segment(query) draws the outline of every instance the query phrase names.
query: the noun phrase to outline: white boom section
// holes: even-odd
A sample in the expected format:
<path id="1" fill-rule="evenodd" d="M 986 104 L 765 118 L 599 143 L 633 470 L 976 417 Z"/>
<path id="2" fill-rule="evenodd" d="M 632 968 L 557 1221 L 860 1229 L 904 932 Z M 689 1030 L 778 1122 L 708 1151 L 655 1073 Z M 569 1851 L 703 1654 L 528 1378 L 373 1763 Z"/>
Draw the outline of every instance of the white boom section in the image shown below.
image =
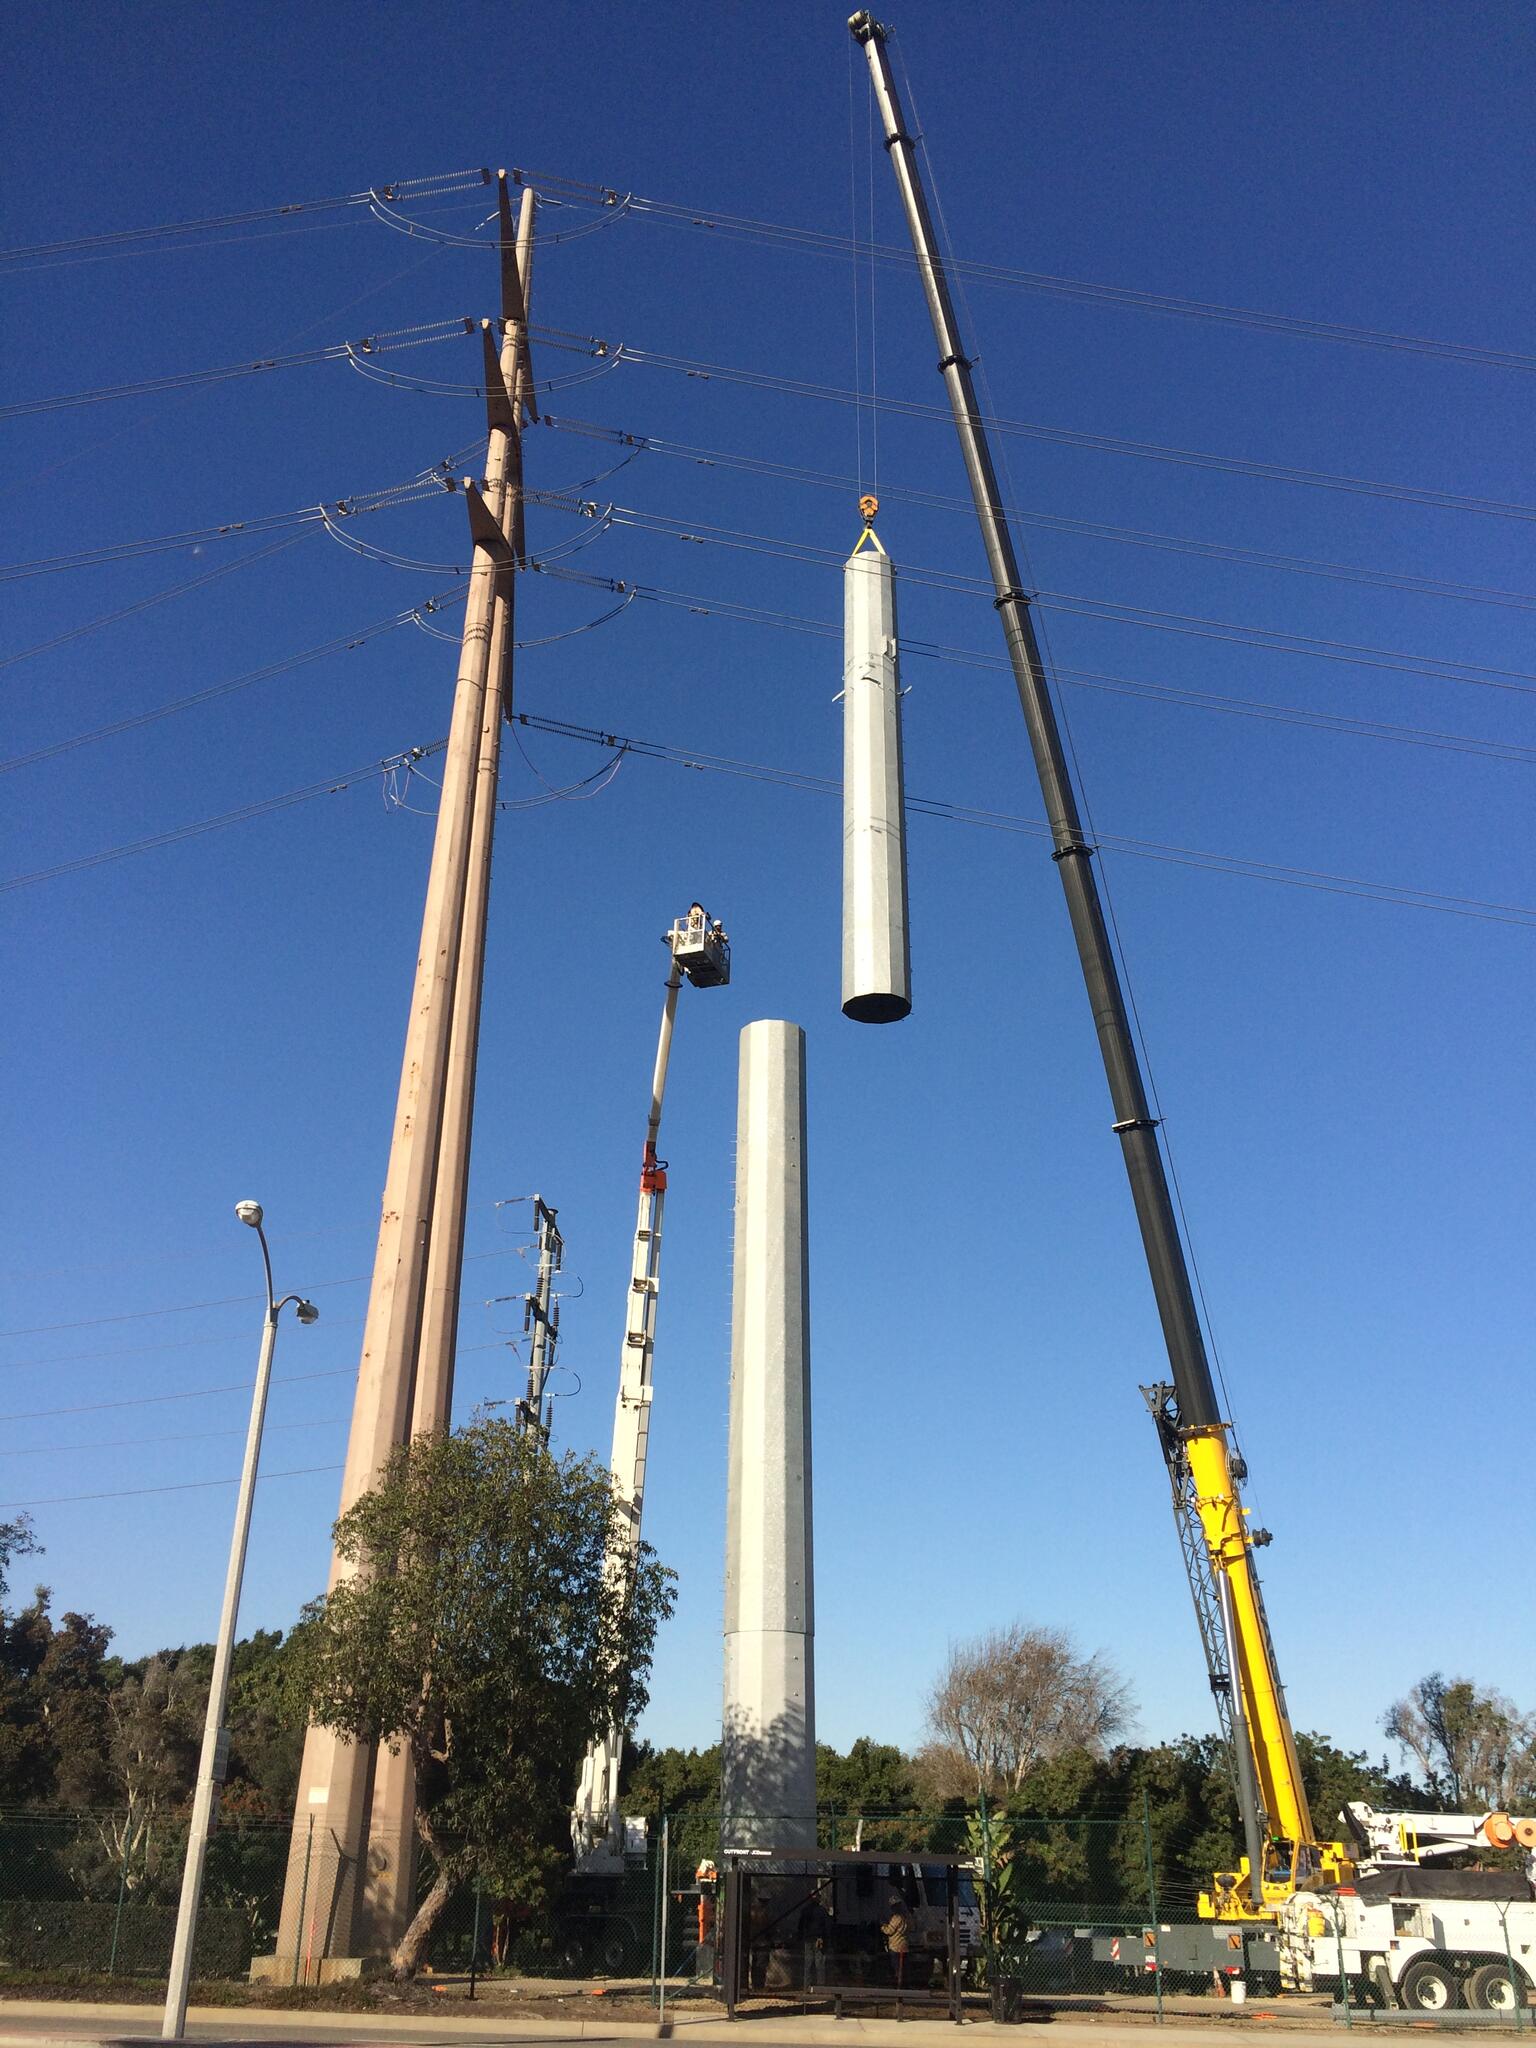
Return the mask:
<path id="1" fill-rule="evenodd" d="M 1349 1802 L 1342 1816 L 1355 1839 L 1354 1852 L 1357 1865 L 1364 1870 L 1424 1864 L 1471 1849 L 1517 1849 L 1522 1853 L 1526 1877 L 1536 1883 L 1536 1819 L 1505 1813 L 1465 1814 L 1375 1809 L 1365 1802 Z"/>
<path id="2" fill-rule="evenodd" d="M 660 1253 L 668 1169 L 657 1153 L 679 985 L 684 973 L 695 986 L 719 986 L 729 981 L 729 941 L 697 905 L 665 935 L 672 956 L 653 1076 L 614 1423 L 611 1471 L 620 1520 L 606 1563 L 611 1576 L 628 1573 L 640 1544 L 648 1450 Z M 577 1868 L 590 1871 L 619 1866 L 623 1856 L 617 1799 L 624 1730 L 616 1728 L 591 1746 L 586 1756 L 571 1822 Z"/>

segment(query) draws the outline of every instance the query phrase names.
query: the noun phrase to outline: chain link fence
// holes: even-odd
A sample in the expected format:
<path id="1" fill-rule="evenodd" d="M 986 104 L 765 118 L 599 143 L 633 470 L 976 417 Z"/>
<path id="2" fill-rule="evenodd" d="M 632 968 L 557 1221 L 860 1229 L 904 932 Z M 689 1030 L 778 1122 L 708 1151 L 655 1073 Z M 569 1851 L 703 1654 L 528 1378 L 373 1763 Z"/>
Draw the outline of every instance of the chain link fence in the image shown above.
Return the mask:
<path id="1" fill-rule="evenodd" d="M 847 1996 L 933 1988 L 942 1943 L 934 1930 L 952 1916 L 953 1970 L 968 2008 L 1011 2021 L 1063 2004 L 1185 2018 L 1232 2016 L 1234 2004 L 1283 2002 L 1352 2029 L 1409 2024 L 1536 2034 L 1536 1895 L 1516 1873 L 1410 1870 L 1344 1892 L 1297 1896 L 1276 1923 L 1216 1924 L 1197 1911 L 1212 1874 L 1182 1857 L 1143 1805 L 1114 1815 L 1020 1816 L 980 1809 L 931 1815 L 820 1814 L 808 1856 L 842 1871 L 818 1896 L 811 1921 L 746 1965 L 748 1990 L 822 2002 L 836 1977 Z M 722 1879 L 732 1851 L 775 1841 L 775 1823 L 692 1810 L 653 1819 L 605 1874 L 559 1871 L 533 1901 L 470 1882 L 450 1894 L 431 1934 L 421 1967 L 449 1979 L 507 1978 L 521 1984 L 602 1985 L 665 2004 L 721 1993 Z M 0 1986 L 156 1987 L 167 1975 L 186 1848 L 186 1820 L 140 1812 L 0 1813 Z M 212 1834 L 193 1965 L 200 1983 L 312 1986 L 355 1973 L 348 1884 L 320 1827 L 295 1841 L 291 1822 L 224 1814 Z M 435 1874 L 423 1856 L 408 1907 L 424 1898 Z"/>

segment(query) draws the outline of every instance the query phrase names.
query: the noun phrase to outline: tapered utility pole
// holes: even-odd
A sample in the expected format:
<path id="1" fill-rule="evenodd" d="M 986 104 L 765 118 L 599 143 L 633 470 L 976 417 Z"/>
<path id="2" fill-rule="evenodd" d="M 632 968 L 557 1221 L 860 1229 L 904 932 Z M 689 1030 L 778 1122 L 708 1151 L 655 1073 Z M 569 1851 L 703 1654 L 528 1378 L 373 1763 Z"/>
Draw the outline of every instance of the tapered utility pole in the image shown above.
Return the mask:
<path id="1" fill-rule="evenodd" d="M 1177 1397 L 1177 1427 L 1196 1472 L 1213 1567 L 1231 1587 L 1224 1609 L 1230 1670 L 1241 1680 L 1241 1707 L 1258 1757 L 1273 1764 L 1266 1781 L 1273 1788 L 1300 1785 L 1299 1771 L 1268 1633 L 1229 1441 L 1230 1424 L 1221 1416 L 1166 1169 L 1091 862 L 1094 851 L 1083 830 L 1021 574 L 955 312 L 887 47 L 888 31 L 865 10 L 851 16 L 849 30 L 866 53 L 884 136 L 910 232 L 996 595 L 995 599 L 1020 700 L 1109 1086 L 1112 1104 Z M 1271 1789 L 1268 1818 L 1295 1840 L 1312 1841 L 1312 1823 L 1303 1798 L 1299 1810 L 1285 1811 L 1288 1794 Z M 1252 1840 L 1261 1834 L 1260 1815 L 1245 1810 L 1245 1829 Z M 1251 1876 L 1256 1900 L 1260 1873 Z"/>
<path id="2" fill-rule="evenodd" d="M 375 1483 L 391 1452 L 416 1432 L 447 1425 L 450 1409 L 501 722 L 510 705 L 513 570 L 521 545 L 521 418 L 532 398 L 522 257 L 531 259 L 534 194 L 526 189 L 514 232 L 504 172 L 499 177 L 503 309 L 499 349 L 486 322 L 483 349 L 489 432 L 483 481 L 464 480 L 474 554 L 454 704 L 340 1506 L 342 1515 Z M 373 1752 L 312 1726 L 306 1739 L 277 1953 L 286 1963 L 376 1951 L 397 1941 L 408 1917 L 414 1852 L 414 1787 L 403 1759 Z M 310 1820 L 320 1822 L 313 1858 L 307 1853 Z M 348 1569 L 333 1557 L 329 1585 Z"/>

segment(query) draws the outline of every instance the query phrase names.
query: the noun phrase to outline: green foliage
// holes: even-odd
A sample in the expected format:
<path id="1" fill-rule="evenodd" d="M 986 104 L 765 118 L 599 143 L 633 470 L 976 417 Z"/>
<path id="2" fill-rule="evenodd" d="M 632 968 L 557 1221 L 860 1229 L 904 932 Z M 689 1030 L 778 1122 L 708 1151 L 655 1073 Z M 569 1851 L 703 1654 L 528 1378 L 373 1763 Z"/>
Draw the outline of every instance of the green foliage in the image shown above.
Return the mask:
<path id="1" fill-rule="evenodd" d="M 857 1737 L 845 1755 L 824 1744 L 817 1744 L 816 1770 L 818 1806 L 836 1815 L 895 1815 L 922 1811 L 913 1761 L 897 1748 L 865 1736 Z"/>
<path id="2" fill-rule="evenodd" d="M 1431 1673 L 1411 1688 L 1407 1697 L 1395 1703 L 1383 1718 L 1385 1731 L 1423 1770 L 1436 1803 L 1449 1811 L 1483 1811 L 1536 1804 L 1536 1714 L 1521 1711 L 1506 1696 L 1461 1677 L 1448 1681 L 1441 1673 Z"/>
<path id="3" fill-rule="evenodd" d="M 432 1887 L 394 1960 L 398 1972 L 410 1969 L 453 1886 L 472 1874 L 497 1891 L 525 1890 L 567 1853 L 570 1798 L 586 1748 L 612 1724 L 625 1725 L 642 1710 L 656 1630 L 672 1606 L 672 1576 L 645 1545 L 627 1579 L 606 1570 L 607 1553 L 622 1529 L 609 1472 L 596 1458 L 555 1457 L 538 1439 L 483 1415 L 459 1432 L 420 1437 L 394 1453 L 380 1481 L 337 1522 L 334 1541 L 344 1574 L 331 1593 L 308 1610 L 293 1661 L 290 1692 L 313 1719 L 354 1741 L 405 1747 L 416 1771 L 418 1831 L 436 1866 Z"/>
<path id="4" fill-rule="evenodd" d="M 175 1905 L 127 1907 L 120 1915 L 113 1902 L 88 1903 L 51 1901 L 0 1901 L 0 1968 L 50 1973 L 109 1969 L 116 1935 L 116 1968 L 123 1974 L 147 1973 L 163 1975 L 168 1968 L 177 1915 Z M 236 1977 L 247 1970 L 252 1955 L 250 1927 L 243 1914 L 204 1905 L 197 1924 L 194 1967 L 203 1976 Z"/>

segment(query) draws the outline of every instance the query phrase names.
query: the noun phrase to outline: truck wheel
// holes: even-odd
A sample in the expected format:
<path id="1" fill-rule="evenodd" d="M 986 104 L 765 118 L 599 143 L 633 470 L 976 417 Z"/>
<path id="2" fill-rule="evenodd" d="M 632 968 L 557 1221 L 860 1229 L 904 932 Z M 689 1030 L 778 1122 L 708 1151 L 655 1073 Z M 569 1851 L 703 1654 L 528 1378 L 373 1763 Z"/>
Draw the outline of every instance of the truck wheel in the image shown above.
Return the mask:
<path id="1" fill-rule="evenodd" d="M 1467 1981 L 1467 2003 L 1475 2010 L 1494 2012 L 1513 2012 L 1520 2002 L 1529 2003 L 1528 1999 L 1518 1999 L 1508 1963 L 1494 1962 L 1477 1967 Z"/>
<path id="2" fill-rule="evenodd" d="M 1442 2012 L 1459 2006 L 1461 2002 L 1461 1989 L 1458 1979 L 1443 1963 L 1427 1958 L 1422 1958 L 1410 1964 L 1403 1974 L 1399 1987 L 1399 1994 L 1404 2007 L 1411 2010 Z"/>

